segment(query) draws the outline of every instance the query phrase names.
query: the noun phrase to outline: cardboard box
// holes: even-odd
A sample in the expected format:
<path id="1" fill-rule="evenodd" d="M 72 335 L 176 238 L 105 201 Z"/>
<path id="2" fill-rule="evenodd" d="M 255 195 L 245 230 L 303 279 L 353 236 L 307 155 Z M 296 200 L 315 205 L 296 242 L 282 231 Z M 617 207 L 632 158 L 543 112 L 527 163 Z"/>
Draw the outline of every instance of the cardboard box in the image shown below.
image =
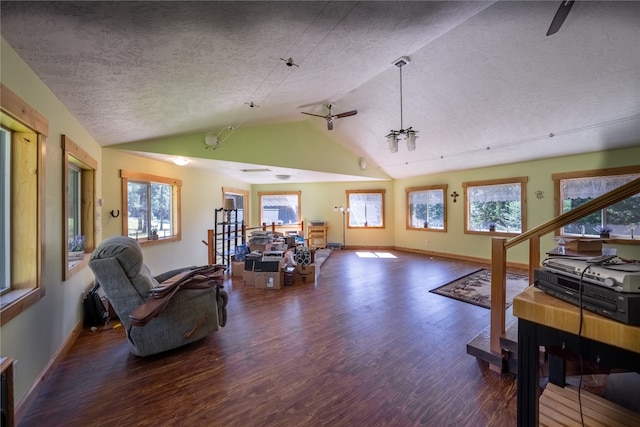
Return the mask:
<path id="1" fill-rule="evenodd" d="M 261 245 L 251 244 L 250 247 L 251 251 L 258 251 L 262 252 L 269 251 L 272 249 L 272 243 L 269 243 Z"/>
<path id="2" fill-rule="evenodd" d="M 255 286 L 256 278 L 256 273 L 252 271 L 245 271 L 247 270 L 243 271 L 243 281 L 244 285 L 253 286 Z"/>
<path id="3" fill-rule="evenodd" d="M 254 272 L 255 276 L 255 287 L 261 289 L 281 289 L 284 285 L 284 276 L 282 272 Z"/>
<path id="4" fill-rule="evenodd" d="M 243 277 L 244 268 L 245 266 L 245 262 L 241 261 L 236 261 L 232 262 L 232 277 Z"/>
<path id="5" fill-rule="evenodd" d="M 305 265 L 297 264 L 294 275 L 294 284 L 300 284 L 311 283 L 315 282 L 315 277 L 316 271 L 315 264 Z"/>
<path id="6" fill-rule="evenodd" d="M 577 239 L 575 240 L 567 241 L 566 245 L 567 249 L 575 251 L 593 252 L 602 251 L 602 240 Z"/>

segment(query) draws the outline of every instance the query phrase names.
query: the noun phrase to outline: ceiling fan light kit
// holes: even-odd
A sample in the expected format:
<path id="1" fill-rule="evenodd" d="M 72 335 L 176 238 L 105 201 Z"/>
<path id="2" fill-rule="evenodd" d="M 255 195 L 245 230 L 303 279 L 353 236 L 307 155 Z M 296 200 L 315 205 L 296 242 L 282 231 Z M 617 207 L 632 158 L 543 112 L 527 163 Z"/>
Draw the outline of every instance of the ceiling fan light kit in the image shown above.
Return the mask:
<path id="1" fill-rule="evenodd" d="M 394 153 L 398 152 L 398 137 L 402 135 L 406 135 L 407 149 L 409 151 L 415 151 L 416 147 L 416 130 L 413 130 L 411 126 L 404 130 L 403 123 L 403 107 L 402 84 L 402 67 L 408 64 L 410 61 L 409 57 L 402 57 L 392 63 L 399 68 L 400 74 L 400 130 L 391 130 L 389 134 L 386 136 L 390 152 Z"/>

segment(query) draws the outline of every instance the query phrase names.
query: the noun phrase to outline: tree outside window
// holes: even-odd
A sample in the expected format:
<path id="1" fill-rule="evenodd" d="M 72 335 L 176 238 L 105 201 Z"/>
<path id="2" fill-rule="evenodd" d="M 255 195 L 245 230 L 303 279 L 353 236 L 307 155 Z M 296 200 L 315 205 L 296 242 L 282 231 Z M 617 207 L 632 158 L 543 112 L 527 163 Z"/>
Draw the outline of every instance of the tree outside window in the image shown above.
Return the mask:
<path id="1" fill-rule="evenodd" d="M 406 189 L 407 203 L 407 228 L 412 229 L 427 229 L 441 231 L 446 231 L 446 200 L 445 195 L 447 188 L 446 184 L 439 186 L 417 187 Z"/>
<path id="2" fill-rule="evenodd" d="M 585 171 L 580 172 L 557 174 L 552 177 L 556 183 L 557 200 L 561 201 L 559 208 L 559 214 L 565 213 L 578 207 L 604 194 L 640 177 L 640 167 L 606 169 L 605 170 Z M 561 231 L 561 235 L 592 237 L 599 237 L 602 233 L 624 239 L 631 238 L 632 230 L 634 230 L 634 239 L 640 232 L 640 193 L 599 211 L 584 217 L 564 227 Z"/>
<path id="3" fill-rule="evenodd" d="M 123 234 L 140 241 L 163 241 L 180 239 L 178 210 L 181 181 L 168 178 L 153 176 L 125 171 L 121 171 L 122 178 L 126 181 L 126 200 L 124 204 L 127 208 L 125 218 L 123 218 Z"/>
<path id="4" fill-rule="evenodd" d="M 496 180 L 477 182 L 469 182 L 463 183 L 465 194 L 465 209 L 466 217 L 465 232 L 483 232 L 513 234 L 521 233 L 526 226 L 525 221 L 526 208 L 524 204 L 524 197 L 527 178 L 522 177 L 502 180 Z"/>

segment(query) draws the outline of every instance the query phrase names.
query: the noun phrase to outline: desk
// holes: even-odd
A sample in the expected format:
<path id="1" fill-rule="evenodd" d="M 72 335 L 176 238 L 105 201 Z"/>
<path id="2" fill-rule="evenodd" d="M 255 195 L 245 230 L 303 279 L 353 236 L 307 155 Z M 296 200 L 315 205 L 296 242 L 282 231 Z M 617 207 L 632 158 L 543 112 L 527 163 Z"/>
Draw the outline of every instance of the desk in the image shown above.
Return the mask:
<path id="1" fill-rule="evenodd" d="M 578 307 L 546 294 L 531 286 L 513 299 L 513 313 L 518 319 L 517 426 L 538 426 L 538 402 L 539 384 L 538 380 L 539 346 L 546 345 L 559 346 L 578 354 L 577 332 L 579 327 L 580 311 Z M 640 327 L 623 324 L 591 312 L 584 309 L 580 349 L 584 360 L 605 368 L 619 368 L 640 371 Z"/>

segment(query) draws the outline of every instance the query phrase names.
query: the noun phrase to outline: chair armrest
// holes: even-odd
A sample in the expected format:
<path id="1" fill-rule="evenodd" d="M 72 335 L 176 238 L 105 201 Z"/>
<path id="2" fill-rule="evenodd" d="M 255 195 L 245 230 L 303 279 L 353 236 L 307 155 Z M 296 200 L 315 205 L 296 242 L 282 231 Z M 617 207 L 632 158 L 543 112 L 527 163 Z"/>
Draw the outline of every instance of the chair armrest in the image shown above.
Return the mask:
<path id="1" fill-rule="evenodd" d="M 197 268 L 197 266 L 191 266 L 189 267 L 185 267 L 168 271 L 160 274 L 160 275 L 153 277 L 160 283 L 161 283 L 170 278 L 174 276 L 183 272 Z"/>

